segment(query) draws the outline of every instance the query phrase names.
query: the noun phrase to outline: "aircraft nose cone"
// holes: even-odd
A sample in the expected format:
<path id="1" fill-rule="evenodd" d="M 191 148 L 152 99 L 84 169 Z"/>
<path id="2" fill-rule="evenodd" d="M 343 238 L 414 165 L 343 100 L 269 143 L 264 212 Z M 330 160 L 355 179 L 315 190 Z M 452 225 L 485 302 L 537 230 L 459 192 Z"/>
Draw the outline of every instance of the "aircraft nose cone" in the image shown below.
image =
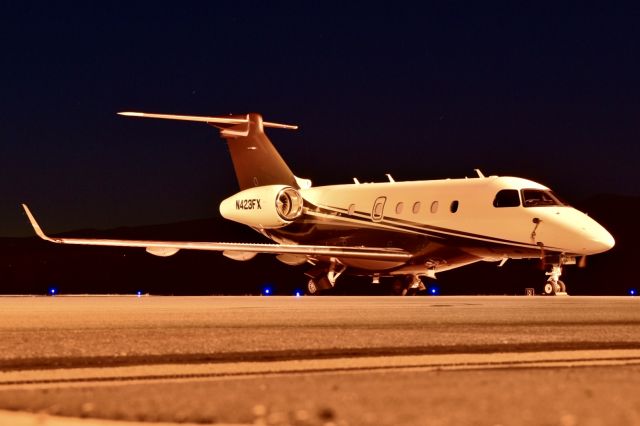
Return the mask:
<path id="1" fill-rule="evenodd" d="M 615 241 L 612 235 L 603 227 L 599 226 L 598 229 L 591 228 L 590 230 L 583 240 L 583 254 L 595 254 L 604 252 L 609 250 L 615 245 Z"/>
<path id="2" fill-rule="evenodd" d="M 593 246 L 597 253 L 604 252 L 609 250 L 614 247 L 615 241 L 612 235 L 607 231 L 603 228 L 597 237 L 593 241 Z"/>
<path id="3" fill-rule="evenodd" d="M 578 255 L 590 255 L 604 252 L 611 249 L 615 245 L 615 241 L 612 235 L 601 225 L 592 218 L 584 213 L 572 208 L 536 212 L 536 214 L 542 217 L 542 227 L 540 225 L 538 234 L 541 242 L 542 240 L 549 246 L 555 245 L 564 248 L 566 252 L 572 253 Z M 543 212 L 546 216 L 542 216 Z"/>

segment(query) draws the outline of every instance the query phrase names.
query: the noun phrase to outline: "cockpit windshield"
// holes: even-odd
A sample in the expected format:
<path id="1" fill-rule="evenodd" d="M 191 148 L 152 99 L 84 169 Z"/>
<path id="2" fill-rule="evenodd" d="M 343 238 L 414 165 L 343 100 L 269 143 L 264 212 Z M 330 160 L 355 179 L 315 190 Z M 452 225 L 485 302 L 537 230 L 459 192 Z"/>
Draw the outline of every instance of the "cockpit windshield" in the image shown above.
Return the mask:
<path id="1" fill-rule="evenodd" d="M 528 189 L 521 190 L 523 203 L 524 208 L 525 207 L 558 206 L 565 206 L 568 205 L 564 202 L 550 190 Z"/>
<path id="2" fill-rule="evenodd" d="M 498 208 L 511 207 L 516 207 L 520 206 L 520 198 L 518 190 L 514 189 L 503 189 L 498 192 L 495 197 L 493 202 L 493 206 Z"/>

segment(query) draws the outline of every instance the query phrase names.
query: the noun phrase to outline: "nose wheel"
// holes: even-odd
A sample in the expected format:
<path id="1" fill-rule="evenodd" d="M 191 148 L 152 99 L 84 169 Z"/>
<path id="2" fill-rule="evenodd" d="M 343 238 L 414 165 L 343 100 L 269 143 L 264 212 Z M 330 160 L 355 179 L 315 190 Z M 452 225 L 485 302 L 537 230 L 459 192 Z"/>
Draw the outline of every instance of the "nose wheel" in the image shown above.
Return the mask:
<path id="1" fill-rule="evenodd" d="M 553 295 L 562 294 L 562 293 L 566 294 L 566 287 L 563 281 L 559 280 L 558 281 L 554 283 L 553 281 L 549 280 L 548 280 L 544 287 L 544 294 L 547 295 Z"/>

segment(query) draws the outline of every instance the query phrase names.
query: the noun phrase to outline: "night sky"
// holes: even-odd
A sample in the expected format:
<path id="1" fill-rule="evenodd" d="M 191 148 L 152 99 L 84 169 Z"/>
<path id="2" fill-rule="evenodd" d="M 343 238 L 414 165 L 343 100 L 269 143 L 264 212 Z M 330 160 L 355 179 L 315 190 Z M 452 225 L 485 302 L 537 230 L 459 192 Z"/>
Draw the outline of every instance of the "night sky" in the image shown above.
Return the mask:
<path id="1" fill-rule="evenodd" d="M 602 193 L 638 196 L 640 114 L 640 11 L 606 5 L 596 9 L 555 4 L 526 8 L 503 6 L 489 9 L 484 2 L 441 2 L 429 8 L 389 1 L 385 6 L 362 3 L 289 2 L 234 2 L 101 2 L 37 3 L 21 2 L 0 6 L 0 237 L 33 235 L 18 203 L 27 202 L 47 231 L 154 224 L 216 216 L 220 200 L 238 190 L 226 146 L 216 130 L 202 124 L 117 117 L 118 110 L 201 115 L 260 112 L 267 120 L 301 125 L 298 131 L 270 130 L 268 134 L 294 172 L 318 185 L 350 182 L 355 175 L 362 181 L 383 181 L 385 172 L 400 180 L 474 176 L 474 167 L 488 174 L 522 176 L 546 184 L 571 201 Z"/>

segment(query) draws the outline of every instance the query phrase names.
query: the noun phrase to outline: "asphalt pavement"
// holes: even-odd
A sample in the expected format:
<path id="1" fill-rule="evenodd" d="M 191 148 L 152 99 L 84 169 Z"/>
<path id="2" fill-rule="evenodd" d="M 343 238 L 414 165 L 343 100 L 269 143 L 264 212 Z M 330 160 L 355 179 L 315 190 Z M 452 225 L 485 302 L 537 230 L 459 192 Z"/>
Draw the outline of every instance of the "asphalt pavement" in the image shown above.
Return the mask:
<path id="1" fill-rule="evenodd" d="M 640 320 L 639 298 L 559 297 L 244 297 L 60 296 L 52 297 L 0 297 L 0 409 L 37 413 L 50 421 L 64 417 L 137 421 L 236 424 L 310 425 L 517 424 L 640 424 Z"/>

